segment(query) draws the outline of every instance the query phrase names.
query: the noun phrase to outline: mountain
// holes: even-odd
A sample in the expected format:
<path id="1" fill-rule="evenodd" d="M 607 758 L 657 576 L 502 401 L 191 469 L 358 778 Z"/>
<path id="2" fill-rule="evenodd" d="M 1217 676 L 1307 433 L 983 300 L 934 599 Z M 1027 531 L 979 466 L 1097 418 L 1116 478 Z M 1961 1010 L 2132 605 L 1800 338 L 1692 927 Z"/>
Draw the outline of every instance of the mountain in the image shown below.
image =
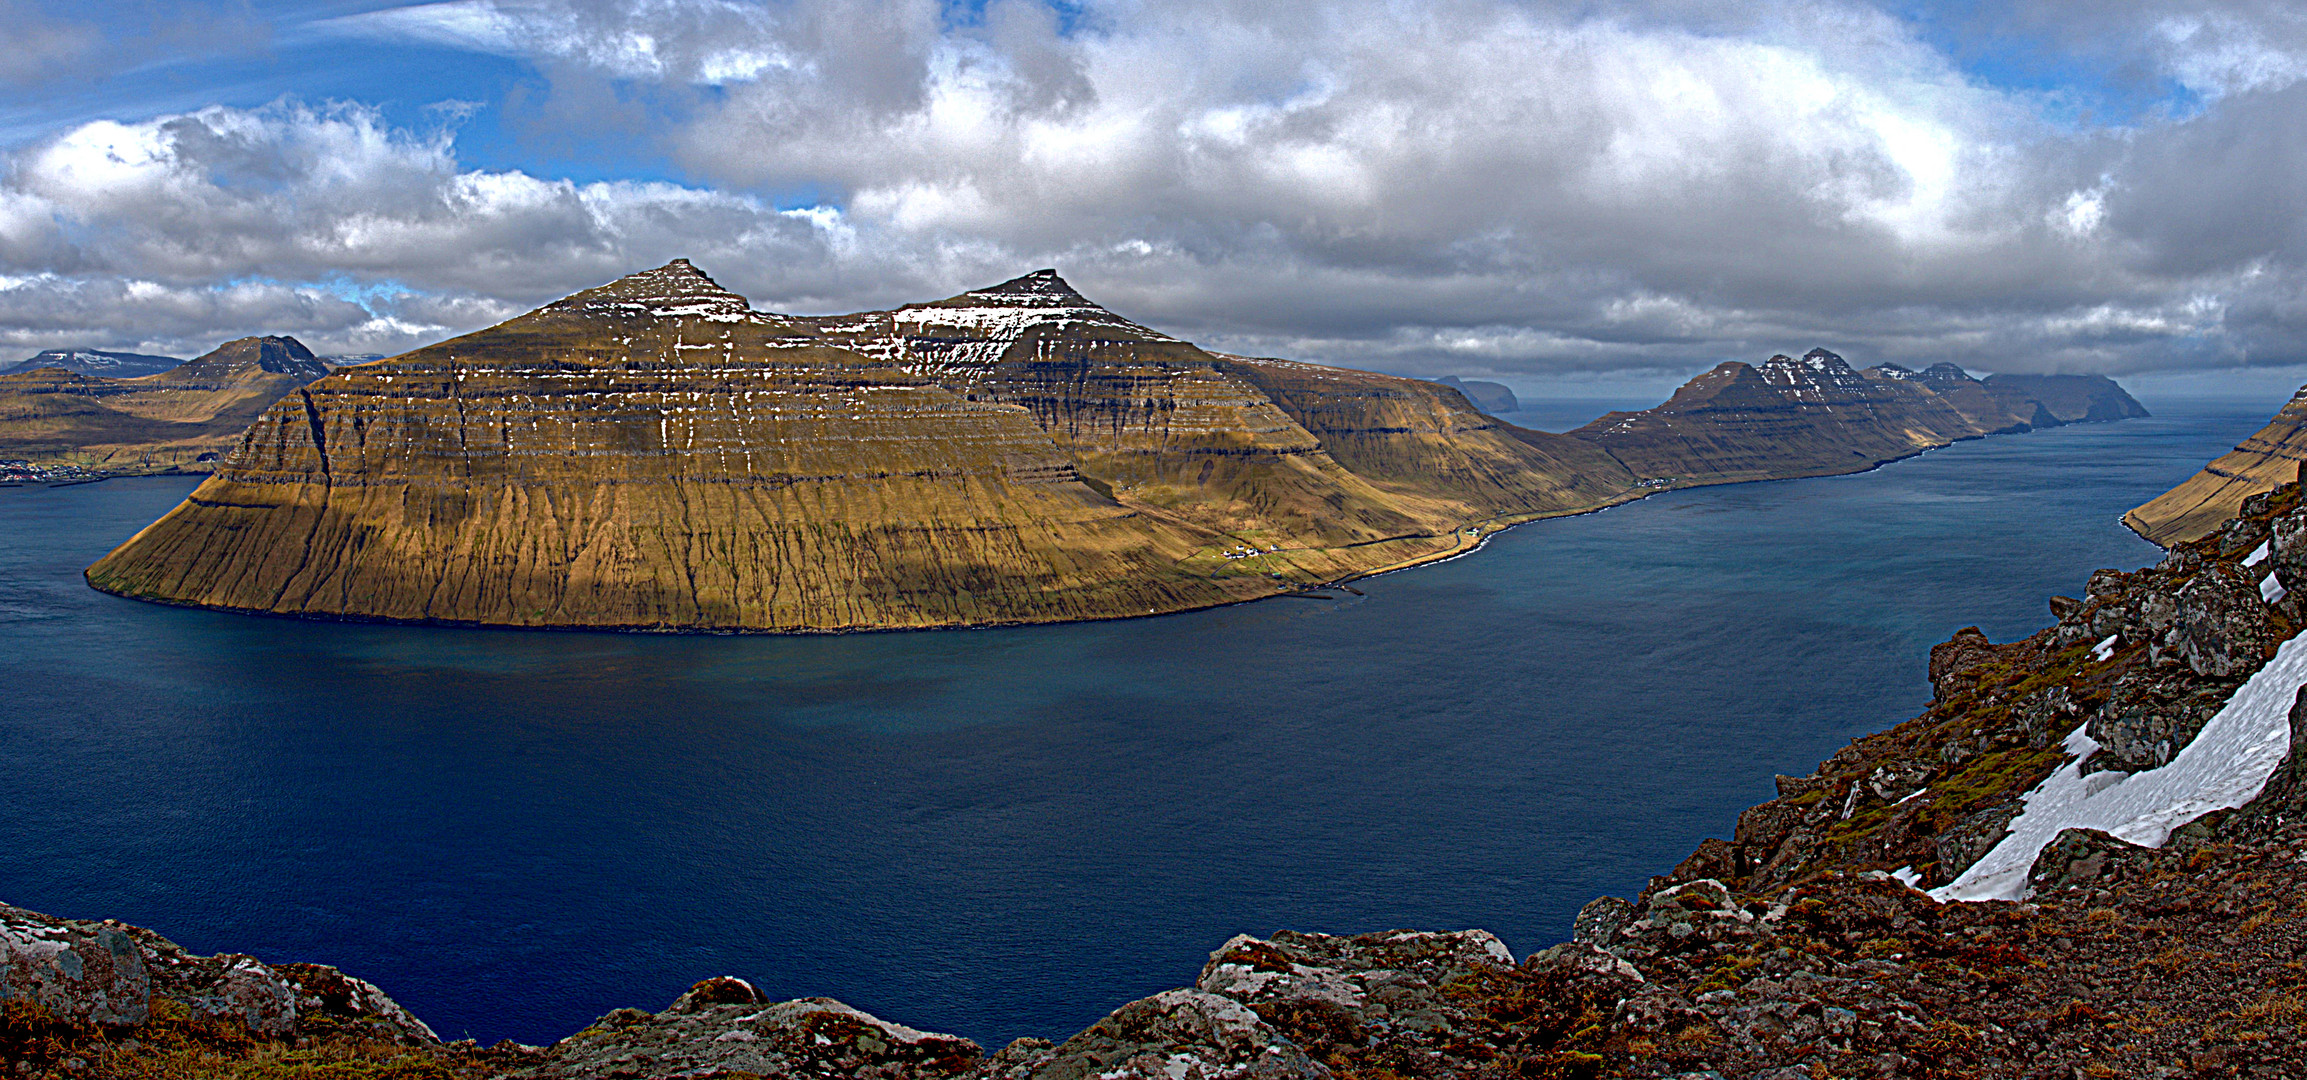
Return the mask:
<path id="1" fill-rule="evenodd" d="M 2149 541 L 2166 547 L 2201 538 L 2239 510 L 2245 499 L 2298 479 L 2302 463 L 2307 461 L 2307 387 L 2303 387 L 2282 407 L 2266 426 L 2177 486 L 2123 515 L 2124 524 Z"/>
<path id="2" fill-rule="evenodd" d="M 2109 421 L 2148 416 L 2149 412 L 2110 379 L 2096 375 L 2029 375 L 1995 374 L 1983 381 L 1988 392 L 2015 412 L 2032 404 L 2038 411 L 2030 421 L 2038 428 L 2060 424 Z M 2057 424 L 2044 422 L 2046 416 Z"/>
<path id="3" fill-rule="evenodd" d="M 106 350 L 59 350 L 44 351 L 22 362 L 0 370 L 0 375 L 34 371 L 44 368 L 60 368 L 77 374 L 115 378 L 132 378 L 161 373 L 182 364 L 183 360 L 175 357 Z"/>
<path id="4" fill-rule="evenodd" d="M 96 588 L 150 600 L 279 613 L 465 623 L 682 629 L 810 630 L 1008 623 L 1138 615 L 1249 599 L 1448 555 L 1509 522 L 1591 509 L 1631 497 L 1633 476 L 1605 452 L 1577 439 L 1518 430 L 1475 413 L 1455 390 L 1416 380 L 1209 353 L 1103 310 L 1047 270 L 934 303 L 812 319 L 762 313 L 681 259 L 461 338 L 326 376 L 271 406 L 198 491 L 87 571 Z"/>
<path id="5" fill-rule="evenodd" d="M 1776 355 L 1759 367 L 1728 361 L 1684 384 L 1665 404 L 1639 412 L 1614 412 L 1568 434 L 1602 448 L 1653 483 L 1689 485 L 1838 474 L 1859 471 L 1962 439 L 2146 413 L 2110 380 L 2095 376 L 1973 378 L 1954 364 L 1935 364 L 1920 373 L 1889 363 L 1861 371 L 1822 347 L 1800 358 Z M 2032 396 L 2037 387 L 2056 405 Z"/>
<path id="6" fill-rule="evenodd" d="M 1519 411 L 1520 404 L 1510 388 L 1495 382 L 1463 380 L 1456 376 L 1443 376 L 1434 381 L 1453 387 L 1463 393 L 1478 409 L 1487 414 L 1497 414 Z"/>
<path id="7" fill-rule="evenodd" d="M 158 374 L 129 378 L 102 378 L 51 366 L 0 376 L 0 457 L 76 463 L 122 472 L 202 467 L 233 447 L 248 424 L 283 395 L 327 373 L 325 368 L 304 345 L 289 337 L 253 337 L 234 341 Z"/>

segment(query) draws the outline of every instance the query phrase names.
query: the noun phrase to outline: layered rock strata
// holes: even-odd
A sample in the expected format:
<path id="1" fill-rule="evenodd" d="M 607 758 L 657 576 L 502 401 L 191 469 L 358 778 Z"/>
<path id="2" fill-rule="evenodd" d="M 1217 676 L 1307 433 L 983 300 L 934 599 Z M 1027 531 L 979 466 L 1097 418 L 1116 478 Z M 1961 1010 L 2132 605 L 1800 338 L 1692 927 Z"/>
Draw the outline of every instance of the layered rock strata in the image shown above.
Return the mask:
<path id="1" fill-rule="evenodd" d="M 2245 499 L 2294 480 L 2302 463 L 2307 461 L 2307 387 L 2300 389 L 2263 428 L 2183 482 L 2154 499 L 2126 513 L 2124 523 L 2149 541 L 2166 547 L 2201 538 L 2238 513 Z"/>
<path id="2" fill-rule="evenodd" d="M 1684 385 L 1664 404 L 1643 412 L 1609 414 L 1569 434 L 1605 449 L 1647 480 L 1679 486 L 1852 473 L 1960 440 L 2070 423 L 2144 416 L 2147 412 L 2110 380 L 2097 376 L 1994 376 L 1978 381 L 1953 364 L 1937 364 L 1919 373 L 1889 363 L 1860 371 L 1826 349 L 1814 349 L 1799 360 L 1779 354 L 1759 367 L 1728 361 Z"/>
<path id="3" fill-rule="evenodd" d="M 254 337 L 229 342 L 196 359 L 165 368 L 159 373 L 130 378 L 85 374 L 71 365 L 46 366 L 0 375 L 0 456 L 42 463 L 71 464 L 117 474 L 176 470 L 203 471 L 237 445 L 248 426 L 284 395 L 327 374 L 327 368 L 294 337 Z"/>
<path id="4" fill-rule="evenodd" d="M 761 313 L 682 261 L 577 295 L 486 331 L 320 379 L 267 409 L 207 484 L 87 572 L 95 587 L 131 597 L 269 613 L 511 625 L 781 631 L 1006 623 L 1139 615 L 1254 598 L 1452 553 L 1507 522 L 1595 508 L 1631 496 L 1633 478 L 1610 456 L 1577 440 L 1509 429 L 1476 413 L 1451 389 L 1413 380 L 1217 357 L 1096 308 L 1048 271 L 932 305 L 815 320 Z M 1286 403 L 1267 384 L 1303 388 Z"/>

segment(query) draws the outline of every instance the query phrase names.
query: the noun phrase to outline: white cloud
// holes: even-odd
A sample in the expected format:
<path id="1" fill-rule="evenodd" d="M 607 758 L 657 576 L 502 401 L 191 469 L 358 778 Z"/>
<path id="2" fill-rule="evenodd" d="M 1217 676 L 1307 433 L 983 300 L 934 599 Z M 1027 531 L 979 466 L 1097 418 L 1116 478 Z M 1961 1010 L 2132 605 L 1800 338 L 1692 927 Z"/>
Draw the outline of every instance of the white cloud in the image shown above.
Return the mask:
<path id="1" fill-rule="evenodd" d="M 2307 360 L 2307 199 L 2289 179 L 2307 166 L 2297 17 L 2247 3 L 2193 15 L 2143 0 L 2118 13 L 2122 46 L 2206 94 L 2206 104 L 2113 126 L 2076 123 L 2058 100 L 1990 85 L 1926 44 L 1908 22 L 1857 3 L 1791 2 L 1727 9 L 1660 1 L 1610 14 L 1481 0 L 1300 0 L 1253 6 L 1222 0 L 1097 0 L 1061 13 L 1037 0 L 997 0 L 972 17 L 928 1 L 456 0 L 329 20 L 326 32 L 519 56 L 580 101 L 603 80 L 670 86 L 648 146 L 708 183 L 586 182 L 460 164 L 451 134 L 396 131 L 362 105 L 276 106 L 81 125 L 15 151 L 0 187 L 0 272 L 217 290 L 233 280 L 390 283 L 403 305 L 446 304 L 423 316 L 359 295 L 377 334 L 455 328 L 684 254 L 766 306 L 824 312 L 944 295 L 1049 264 L 1124 313 L 1215 345 L 1408 370 L 1678 368 L 1824 343 L 1863 361 L 1959 359 L 1991 370 Z"/>

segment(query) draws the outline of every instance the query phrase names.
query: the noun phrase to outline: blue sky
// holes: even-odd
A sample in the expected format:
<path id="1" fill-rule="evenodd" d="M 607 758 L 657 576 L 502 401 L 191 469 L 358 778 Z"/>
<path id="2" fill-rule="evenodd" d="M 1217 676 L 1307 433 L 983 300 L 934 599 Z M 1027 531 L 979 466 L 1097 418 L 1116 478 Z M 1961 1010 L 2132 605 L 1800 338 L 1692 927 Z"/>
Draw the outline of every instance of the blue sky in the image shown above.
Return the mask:
<path id="1" fill-rule="evenodd" d="M 624 272 L 686 255 L 766 309 L 845 311 L 949 294 L 1049 264 L 1117 311 L 1216 347 L 1412 372 L 1625 385 L 1823 343 L 1858 361 L 2282 379 L 2307 355 L 2307 241 L 2292 177 L 2307 161 L 2307 21 L 2284 4 L 2002 3 L 1566 4 L 1381 0 L 942 4 L 815 0 L 461 0 L 432 4 L 69 4 L 0 0 L 0 30 L 20 45 L 0 99 L 0 354 L 65 344 L 191 352 L 244 332 L 294 332 L 325 351 L 390 352 L 475 328 Z"/>

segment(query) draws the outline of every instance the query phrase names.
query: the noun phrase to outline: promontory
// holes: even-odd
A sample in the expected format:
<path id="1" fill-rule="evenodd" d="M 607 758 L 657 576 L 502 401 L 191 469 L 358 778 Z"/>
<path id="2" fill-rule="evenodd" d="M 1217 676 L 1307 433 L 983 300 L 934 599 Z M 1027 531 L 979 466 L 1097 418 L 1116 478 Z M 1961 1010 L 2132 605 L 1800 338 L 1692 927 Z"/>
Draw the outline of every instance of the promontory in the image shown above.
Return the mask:
<path id="1" fill-rule="evenodd" d="M 2077 402 L 1952 371 L 1852 370 L 1831 353 L 1716 368 L 1654 411 L 1613 415 L 1568 435 L 1527 430 L 1481 414 L 1458 388 L 1425 380 L 1206 351 L 1100 308 L 1046 270 L 946 300 L 854 315 L 803 317 L 763 313 L 682 259 L 463 337 L 296 384 L 257 419 L 185 502 L 88 569 L 95 588 L 133 598 L 261 613 L 439 623 L 677 630 L 809 631 L 1018 623 L 1145 615 L 1255 599 L 1453 555 L 1514 522 L 1594 510 L 1666 487 L 1854 471 L 1964 437 L 2144 412 L 2104 378 L 2072 389 Z"/>

